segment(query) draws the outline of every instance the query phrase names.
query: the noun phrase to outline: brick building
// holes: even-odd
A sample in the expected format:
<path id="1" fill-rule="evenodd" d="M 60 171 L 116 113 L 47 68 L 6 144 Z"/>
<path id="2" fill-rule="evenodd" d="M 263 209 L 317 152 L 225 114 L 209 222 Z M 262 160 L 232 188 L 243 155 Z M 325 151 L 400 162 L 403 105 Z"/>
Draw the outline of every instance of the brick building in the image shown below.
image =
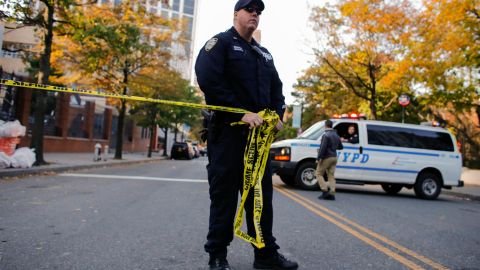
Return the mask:
<path id="1" fill-rule="evenodd" d="M 115 108 L 105 104 L 105 99 L 64 93 L 48 93 L 45 119 L 44 140 L 44 152 L 92 152 L 96 143 L 114 148 L 115 144 L 116 124 L 118 112 Z M 35 90 L 17 87 L 0 86 L 0 120 L 19 120 L 21 124 L 27 127 L 27 135 L 21 139 L 20 146 L 30 146 L 33 117 L 31 109 Z M 146 152 L 152 135 L 154 138 L 153 151 L 158 150 L 158 140 L 156 132 L 151 135 L 149 130 L 136 125 L 133 120 L 127 117 L 125 125 L 123 151 L 128 152 Z M 13 79 L 23 81 L 28 81 L 27 77 L 13 77 L 9 74 L 3 73 L 2 79 Z"/>
<path id="2" fill-rule="evenodd" d="M 97 141 L 103 145 L 109 145 L 110 149 L 114 149 L 117 130 L 118 111 L 113 107 L 107 105 L 105 99 L 92 97 L 57 93 L 48 93 L 47 110 L 45 117 L 44 152 L 92 152 Z M 181 73 L 184 78 L 191 81 L 192 54 L 196 20 L 197 0 L 143 0 L 138 2 L 142 4 L 151 12 L 167 19 L 183 19 L 186 23 L 186 30 L 184 34 L 185 44 L 171 44 L 173 52 L 175 56 L 170 65 Z M 18 49 L 34 51 L 40 40 L 36 34 L 33 27 L 24 27 L 18 28 L 14 25 L 0 22 L 0 65 L 3 70 L 0 75 L 4 79 L 15 79 L 21 81 L 29 81 L 25 63 L 22 58 L 22 52 L 14 52 Z M 34 97 L 32 90 L 26 89 L 0 86 L 0 120 L 7 120 L 18 119 L 29 131 L 27 135 L 21 141 L 20 146 L 30 146 L 30 127 L 33 123 L 32 104 Z M 159 133 L 157 127 L 151 135 L 151 130 L 137 126 L 127 115 L 125 123 L 123 150 L 127 152 L 146 152 L 152 136 L 154 151 L 159 150 L 159 136 L 166 136 Z M 123 0 L 101 0 L 97 4 L 118 4 Z M 167 152 L 171 148 L 173 135 L 168 133 Z M 34 1 L 34 7 L 38 9 L 41 5 L 40 1 Z"/>

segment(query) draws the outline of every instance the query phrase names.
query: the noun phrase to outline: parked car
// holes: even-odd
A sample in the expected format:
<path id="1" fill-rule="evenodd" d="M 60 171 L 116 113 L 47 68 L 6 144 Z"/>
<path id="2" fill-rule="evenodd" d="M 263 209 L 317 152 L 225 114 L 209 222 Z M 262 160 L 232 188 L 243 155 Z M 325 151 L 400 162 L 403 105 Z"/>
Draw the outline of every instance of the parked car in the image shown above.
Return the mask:
<path id="1" fill-rule="evenodd" d="M 194 156 L 194 151 L 192 146 L 191 143 L 183 142 L 175 142 L 172 147 L 171 152 L 171 158 L 174 159 L 186 159 L 191 160 Z"/>
<path id="2" fill-rule="evenodd" d="M 203 156 L 207 155 L 207 147 L 205 146 L 199 146 L 199 151 L 201 156 Z"/>

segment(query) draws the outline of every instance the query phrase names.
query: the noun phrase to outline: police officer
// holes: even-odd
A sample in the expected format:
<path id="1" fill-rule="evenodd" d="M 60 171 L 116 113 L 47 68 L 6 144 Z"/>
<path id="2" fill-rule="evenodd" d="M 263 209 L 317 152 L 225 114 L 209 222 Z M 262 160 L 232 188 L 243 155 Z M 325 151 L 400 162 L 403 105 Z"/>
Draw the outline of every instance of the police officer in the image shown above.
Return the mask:
<path id="1" fill-rule="evenodd" d="M 344 142 L 349 142 L 347 143 L 355 144 L 359 143 L 358 133 L 357 135 L 356 130 L 355 124 L 354 126 L 353 124 L 348 127 L 348 134 L 346 134 L 346 136 L 341 138 L 341 141 Z"/>
<path id="2" fill-rule="evenodd" d="M 210 254 L 209 269 L 231 269 L 227 260 L 227 247 L 233 239 L 233 225 L 239 194 L 243 185 L 243 159 L 249 128 L 258 127 L 263 123 L 263 119 L 256 113 L 267 108 L 273 110 L 282 118 L 285 106 L 282 85 L 275 67 L 270 52 L 256 42 L 252 36 L 258 25 L 261 14 L 265 6 L 262 0 L 239 0 L 234 7 L 234 26 L 225 32 L 218 34 L 209 40 L 201 50 L 196 61 L 195 69 L 199 86 L 204 93 L 207 104 L 233 107 L 245 109 L 253 113 L 241 114 L 215 112 L 208 125 L 208 156 L 209 162 L 207 166 L 210 200 L 209 228 L 205 250 Z M 260 249 L 254 248 L 254 269 L 298 269 L 297 263 L 287 259 L 278 252 L 279 247 L 272 233 L 273 214 L 272 209 L 272 175 L 269 162 L 267 164 L 262 182 L 263 200 L 263 210 L 260 223 L 266 247 Z M 248 231 L 251 236 L 255 236 L 253 221 L 253 196 L 249 196 L 245 205 Z M 242 121 L 248 124 L 231 126 L 230 123 Z M 283 129 L 280 121 L 276 126 L 277 130 Z"/>

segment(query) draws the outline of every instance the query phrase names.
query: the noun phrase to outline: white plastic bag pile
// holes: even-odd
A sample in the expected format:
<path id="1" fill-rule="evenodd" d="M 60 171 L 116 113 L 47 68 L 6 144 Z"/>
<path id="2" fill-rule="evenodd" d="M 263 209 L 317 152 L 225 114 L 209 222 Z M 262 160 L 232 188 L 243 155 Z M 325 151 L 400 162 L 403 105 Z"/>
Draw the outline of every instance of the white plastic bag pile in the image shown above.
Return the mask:
<path id="1" fill-rule="evenodd" d="M 12 156 L 7 156 L 4 152 L 0 152 L 0 169 L 9 168 L 9 167 L 18 168 L 29 168 L 33 166 L 33 164 L 36 160 L 34 150 L 27 147 L 21 147 L 23 148 L 16 149 L 16 150 Z"/>
<path id="2" fill-rule="evenodd" d="M 34 150 L 27 147 L 23 147 L 15 150 L 14 154 L 11 156 L 6 155 L 4 152 L 0 152 L 0 169 L 9 168 L 9 167 L 18 168 L 30 168 L 36 160 Z M 26 127 L 22 126 L 18 120 L 14 120 L 16 121 L 8 122 L 0 121 L 0 137 L 18 137 L 25 136 L 26 131 Z"/>
<path id="3" fill-rule="evenodd" d="M 1 121 L 0 124 L 0 137 L 21 137 L 25 136 L 26 131 L 26 127 L 21 125 L 19 121 L 15 120 L 16 121 L 5 122 Z"/>

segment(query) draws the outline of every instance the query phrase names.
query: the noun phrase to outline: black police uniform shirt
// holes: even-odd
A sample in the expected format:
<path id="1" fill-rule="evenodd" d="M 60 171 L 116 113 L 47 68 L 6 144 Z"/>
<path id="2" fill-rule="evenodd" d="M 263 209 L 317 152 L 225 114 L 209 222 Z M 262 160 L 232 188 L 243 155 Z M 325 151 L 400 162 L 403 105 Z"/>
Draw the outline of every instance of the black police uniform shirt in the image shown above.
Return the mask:
<path id="1" fill-rule="evenodd" d="M 359 139 L 357 134 L 352 134 L 354 135 L 347 134 L 346 138 L 348 143 L 356 144 L 359 143 Z"/>
<path id="2" fill-rule="evenodd" d="M 199 53 L 195 66 L 198 84 L 205 95 L 206 103 L 210 105 L 217 105 L 244 109 L 256 113 L 264 109 L 275 110 L 282 120 L 285 105 L 282 90 L 282 83 L 274 65 L 273 58 L 266 48 L 261 47 L 253 38 L 250 44 L 242 38 L 233 27 L 225 32 L 218 34 L 208 41 Z M 224 122 L 236 122 L 241 120 L 243 114 L 217 112 L 217 115 L 222 115 Z"/>

